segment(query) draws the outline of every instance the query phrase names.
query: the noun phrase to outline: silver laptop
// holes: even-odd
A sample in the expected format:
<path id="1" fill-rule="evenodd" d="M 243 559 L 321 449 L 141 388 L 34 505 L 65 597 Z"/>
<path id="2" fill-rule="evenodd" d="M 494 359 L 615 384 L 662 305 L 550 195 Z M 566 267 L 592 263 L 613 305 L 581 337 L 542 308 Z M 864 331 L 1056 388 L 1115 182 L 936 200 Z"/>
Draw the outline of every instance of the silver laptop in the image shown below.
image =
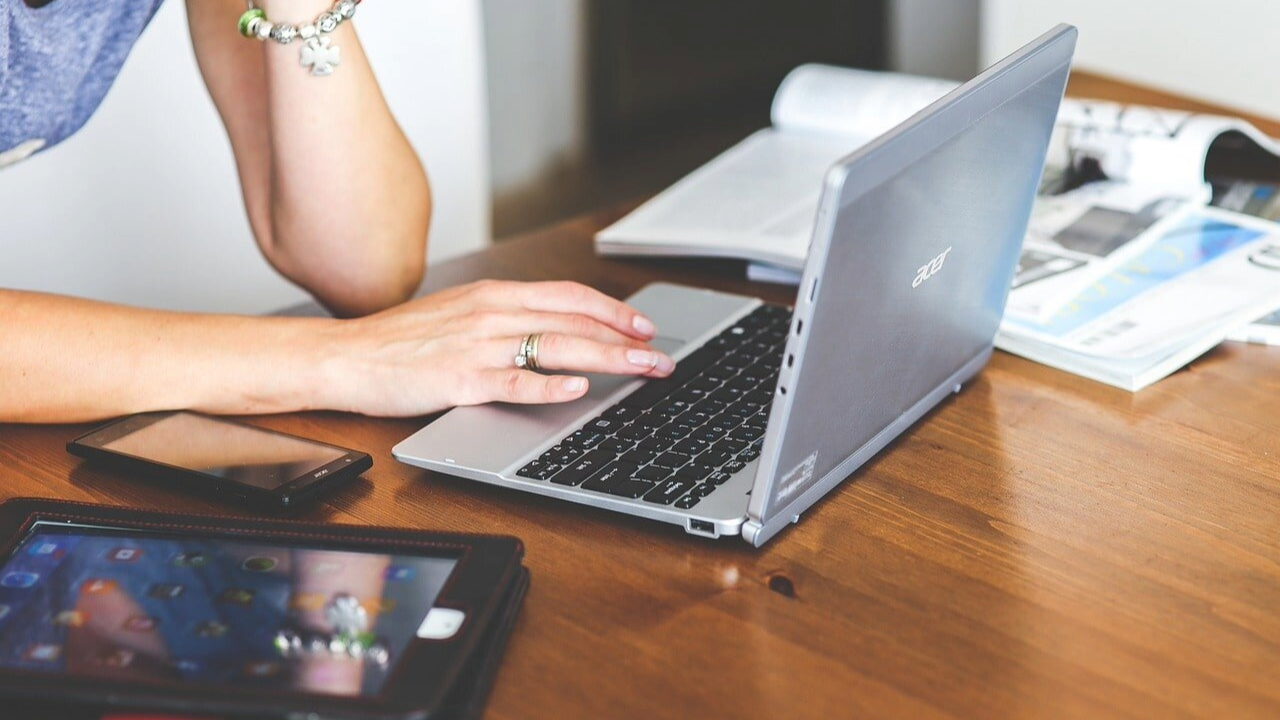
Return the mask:
<path id="1" fill-rule="evenodd" d="M 711 537 L 738 535 L 758 547 L 772 537 L 983 368 L 991 355 L 1073 54 L 1077 31 L 1063 24 L 835 165 L 827 174 L 810 249 L 794 309 L 764 304 L 757 299 L 665 284 L 650 285 L 626 301 L 656 322 L 662 336 L 654 343 L 679 361 L 673 378 L 649 381 L 593 376 L 589 396 L 570 404 L 551 406 L 492 405 L 454 409 L 394 448 L 395 457 L 414 466 L 678 525 L 690 533 Z"/>

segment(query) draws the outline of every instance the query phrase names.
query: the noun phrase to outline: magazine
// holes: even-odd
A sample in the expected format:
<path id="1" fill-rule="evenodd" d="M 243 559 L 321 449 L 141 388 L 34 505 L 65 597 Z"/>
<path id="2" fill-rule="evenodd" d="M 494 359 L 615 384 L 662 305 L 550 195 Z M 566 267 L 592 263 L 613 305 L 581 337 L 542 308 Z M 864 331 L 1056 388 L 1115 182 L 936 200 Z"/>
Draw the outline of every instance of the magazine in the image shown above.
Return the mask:
<path id="1" fill-rule="evenodd" d="M 1042 363 L 1133 391 L 1157 381 L 1221 342 L 1228 333 L 1280 304 L 1280 225 L 1206 207 L 1196 211 L 1167 228 L 1140 253 L 1096 281 L 1045 321 L 1006 312 L 996 343 L 997 347 Z"/>
<path id="2" fill-rule="evenodd" d="M 1062 105 L 1041 189 L 1032 214 L 1020 267 L 1009 302 L 1012 310 L 1022 316 L 1049 317 L 1086 286 L 1140 253 L 1193 211 L 1210 203 L 1242 212 L 1246 206 L 1265 204 L 1264 212 L 1280 213 L 1275 204 L 1250 201 L 1257 184 L 1232 177 L 1237 173 L 1264 174 L 1280 181 L 1280 145 L 1246 122 L 1233 118 L 1095 101 L 1068 99 Z"/>

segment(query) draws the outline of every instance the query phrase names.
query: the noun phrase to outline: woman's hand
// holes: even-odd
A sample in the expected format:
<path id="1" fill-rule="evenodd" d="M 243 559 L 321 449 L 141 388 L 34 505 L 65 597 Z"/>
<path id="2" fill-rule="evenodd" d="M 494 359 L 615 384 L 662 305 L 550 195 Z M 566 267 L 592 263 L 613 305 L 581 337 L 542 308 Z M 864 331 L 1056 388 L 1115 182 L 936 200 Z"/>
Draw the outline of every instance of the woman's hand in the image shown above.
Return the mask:
<path id="1" fill-rule="evenodd" d="M 322 338 L 327 350 L 325 407 L 381 416 L 412 416 L 432 413 L 458 405 L 471 405 L 495 401 L 525 404 L 567 402 L 581 397 L 588 391 L 588 381 L 577 373 L 605 373 L 651 377 L 666 377 L 676 367 L 672 359 L 647 345 L 657 332 L 652 322 L 627 305 L 583 285 L 570 282 L 527 283 L 486 281 L 452 288 L 364 318 L 340 321 Z M 517 368 L 514 362 L 523 338 L 530 334 L 541 334 L 537 360 L 540 368 L 567 374 L 542 374 Z"/>

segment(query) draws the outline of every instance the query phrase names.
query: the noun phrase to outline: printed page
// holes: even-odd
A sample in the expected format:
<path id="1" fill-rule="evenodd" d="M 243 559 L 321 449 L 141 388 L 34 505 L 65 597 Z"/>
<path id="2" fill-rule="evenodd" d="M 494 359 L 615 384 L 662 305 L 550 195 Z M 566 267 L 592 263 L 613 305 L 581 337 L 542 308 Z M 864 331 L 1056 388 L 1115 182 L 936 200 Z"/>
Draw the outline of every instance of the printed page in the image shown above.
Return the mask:
<path id="1" fill-rule="evenodd" d="M 742 258 L 793 268 L 801 267 L 808 248 L 825 174 L 835 161 L 862 145 L 867 138 L 779 132 L 771 129 L 757 132 L 597 235 L 597 249 L 603 254 L 697 255 Z"/>
<path id="2" fill-rule="evenodd" d="M 849 135 L 866 138 L 877 137 L 957 87 L 956 82 L 905 74 L 844 68 L 809 63 L 795 69 L 785 78 L 776 94 L 772 111 L 773 126 L 783 131 Z"/>
<path id="3" fill-rule="evenodd" d="M 1167 354 L 1189 338 L 1220 330 L 1224 334 L 1280 303 L 1280 230 L 1273 224 L 1212 209 L 1203 209 L 1177 223 L 1143 252 L 1081 293 L 1050 319 L 1042 322 L 1007 312 L 1000 333 L 1044 346 L 1100 358 L 1130 360 Z"/>

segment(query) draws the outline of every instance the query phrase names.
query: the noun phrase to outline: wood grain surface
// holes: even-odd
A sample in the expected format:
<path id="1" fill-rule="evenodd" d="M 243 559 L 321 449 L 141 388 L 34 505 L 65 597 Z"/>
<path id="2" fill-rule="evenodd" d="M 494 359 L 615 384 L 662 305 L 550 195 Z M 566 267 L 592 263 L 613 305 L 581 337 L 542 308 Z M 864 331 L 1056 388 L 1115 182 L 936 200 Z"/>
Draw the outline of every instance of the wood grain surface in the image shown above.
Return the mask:
<path id="1" fill-rule="evenodd" d="M 487 717 L 503 719 L 716 718 L 1278 718 L 1280 708 L 1280 349 L 1228 343 L 1149 389 L 1131 394 L 1000 353 L 968 388 L 942 405 L 760 551 L 737 540 L 705 541 L 675 528 L 420 471 L 393 461 L 389 450 L 425 420 L 384 420 L 325 413 L 258 418 L 250 422 L 368 451 L 376 463 L 357 486 L 298 516 L 305 520 L 513 534 L 525 540 L 533 583 L 490 701 Z M 621 214 L 622 208 L 574 220 L 432 269 L 431 288 L 478 278 L 576 278 L 621 298 L 653 280 L 683 282 L 788 301 L 789 289 L 744 282 L 741 263 L 614 261 L 593 256 L 591 234 Z M 228 513 L 230 508 L 82 466 L 62 446 L 85 428 L 0 426 L 0 497 L 43 496 L 151 508 Z M 1182 100 L 1083 75 L 1072 82 L 1072 93 L 1186 106 Z"/>

